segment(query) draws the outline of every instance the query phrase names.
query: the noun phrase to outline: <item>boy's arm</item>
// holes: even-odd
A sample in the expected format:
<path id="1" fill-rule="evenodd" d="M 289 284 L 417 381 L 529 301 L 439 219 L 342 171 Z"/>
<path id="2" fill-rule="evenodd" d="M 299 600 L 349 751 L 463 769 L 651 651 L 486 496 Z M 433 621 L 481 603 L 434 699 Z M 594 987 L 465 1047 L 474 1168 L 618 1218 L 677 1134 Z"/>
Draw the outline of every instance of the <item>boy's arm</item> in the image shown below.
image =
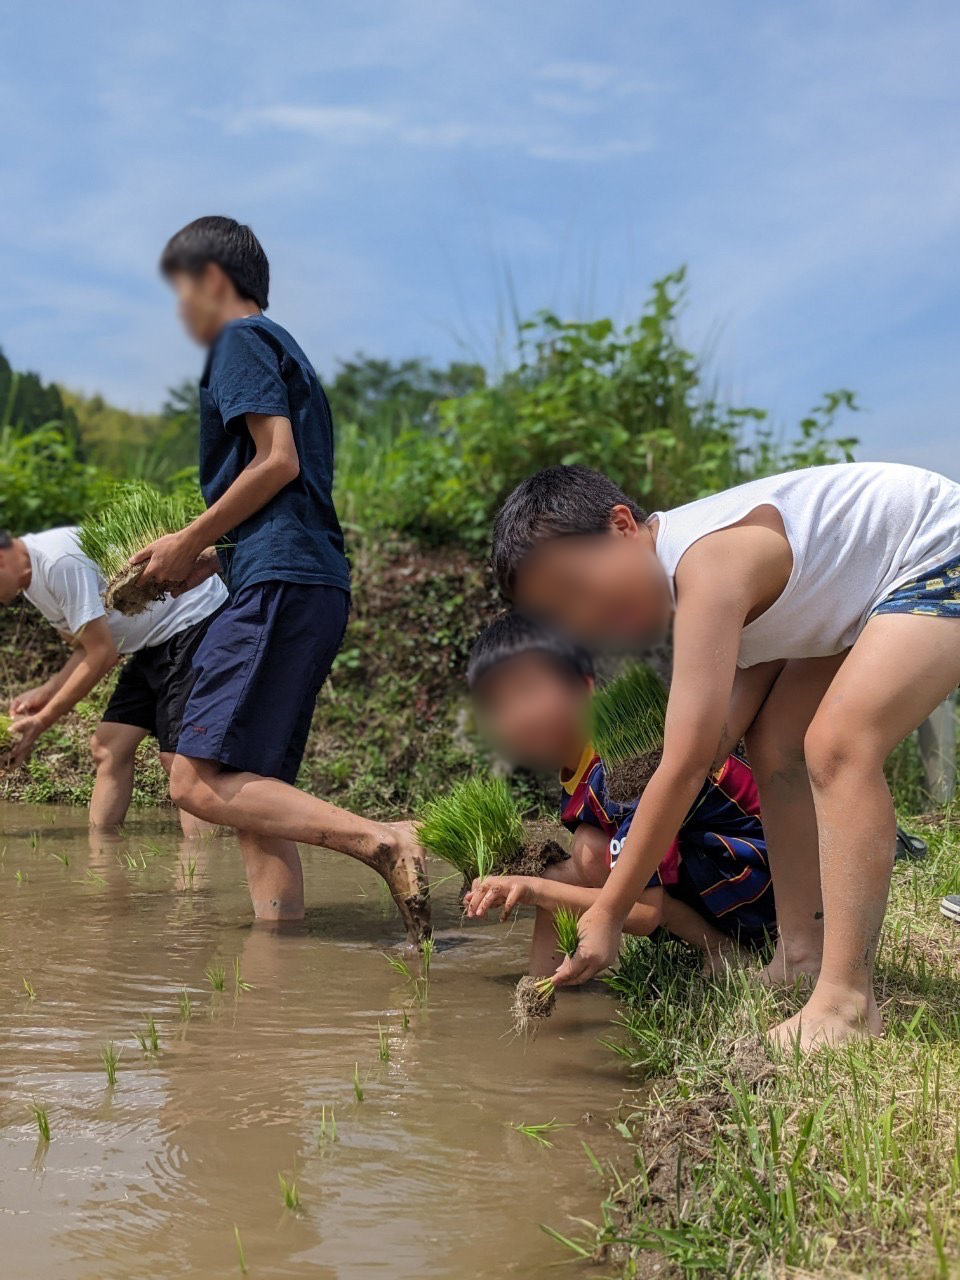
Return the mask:
<path id="1" fill-rule="evenodd" d="M 542 877 L 510 876 L 490 876 L 476 882 L 465 899 L 470 917 L 482 917 L 492 908 L 501 907 L 501 919 L 507 920 L 518 904 L 531 905 L 551 912 L 563 906 L 582 916 L 597 900 L 601 890 Z M 644 890 L 628 912 L 623 925 L 624 931 L 635 936 L 648 936 L 661 924 L 663 888 L 653 887 Z"/>
<path id="2" fill-rule="evenodd" d="M 82 658 L 82 651 L 74 648 L 61 669 L 41 685 L 17 695 L 11 699 L 8 710 L 11 717 L 38 712 L 62 686 Z"/>
<path id="3" fill-rule="evenodd" d="M 574 956 L 565 958 L 556 975 L 558 986 L 585 981 L 616 961 L 623 922 L 667 850 L 709 772 L 723 736 L 733 686 L 742 627 L 767 582 L 766 565 L 758 562 L 746 530 L 738 530 L 739 538 L 715 537 L 695 545 L 682 561 L 677 576 L 678 602 L 674 627 L 674 672 L 667 710 L 662 761 L 642 795 L 615 868 L 594 905 L 581 920 L 580 945 Z"/>
<path id="4" fill-rule="evenodd" d="M 255 456 L 220 498 L 183 530 L 158 539 L 131 558 L 133 564 L 147 562 L 142 575 L 145 581 L 151 580 L 184 583 L 195 586 L 217 571 L 217 563 L 213 547 L 218 539 L 250 518 L 299 475 L 300 465 L 291 423 L 287 417 L 246 413 L 246 422 L 255 447 Z"/>
<path id="5" fill-rule="evenodd" d="M 10 727 L 11 733 L 20 737 L 8 757 L 14 766 L 22 765 L 29 757 L 38 737 L 72 709 L 119 660 L 115 644 L 104 617 L 92 619 L 84 626 L 77 639 L 76 662 L 72 657 L 63 670 L 68 673 L 60 686 L 39 711 L 15 719 Z"/>

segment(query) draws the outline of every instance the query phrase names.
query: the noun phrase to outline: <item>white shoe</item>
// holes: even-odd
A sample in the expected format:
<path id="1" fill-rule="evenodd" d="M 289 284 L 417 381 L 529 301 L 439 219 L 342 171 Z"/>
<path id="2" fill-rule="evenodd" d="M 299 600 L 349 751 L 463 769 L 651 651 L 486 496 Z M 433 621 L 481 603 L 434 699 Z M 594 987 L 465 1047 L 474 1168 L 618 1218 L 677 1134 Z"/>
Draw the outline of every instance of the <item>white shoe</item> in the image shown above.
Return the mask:
<path id="1" fill-rule="evenodd" d="M 960 895 L 948 895 L 943 898 L 940 907 L 941 913 L 949 919 L 960 924 Z"/>

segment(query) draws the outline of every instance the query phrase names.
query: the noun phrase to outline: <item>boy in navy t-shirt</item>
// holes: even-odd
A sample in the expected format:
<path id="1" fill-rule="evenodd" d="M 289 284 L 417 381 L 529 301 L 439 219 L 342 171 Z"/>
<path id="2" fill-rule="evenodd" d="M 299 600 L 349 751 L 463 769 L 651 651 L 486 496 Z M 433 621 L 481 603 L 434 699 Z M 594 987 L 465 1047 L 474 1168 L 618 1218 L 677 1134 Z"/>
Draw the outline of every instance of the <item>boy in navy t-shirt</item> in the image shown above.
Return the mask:
<path id="1" fill-rule="evenodd" d="M 178 295 L 180 315 L 190 335 L 210 349 L 200 386 L 200 483 L 208 509 L 185 529 L 156 541 L 135 557 L 147 579 L 182 583 L 187 591 L 222 568 L 231 601 L 209 630 L 195 657 L 197 680 L 185 711 L 170 782 L 175 803 L 199 817 L 237 829 L 256 915 L 266 919 L 299 919 L 304 913 L 302 869 L 295 841 L 331 847 L 367 863 L 386 879 L 412 939 L 430 928 L 423 855 L 408 824 L 383 824 L 356 816 L 294 788 L 317 697 L 340 646 L 349 613 L 350 581 L 342 534 L 332 500 L 333 434 L 329 403 L 308 359 L 289 333 L 262 314 L 268 302 L 269 266 L 264 252 L 250 228 L 223 217 L 204 217 L 186 226 L 168 242 L 160 266 Z"/>

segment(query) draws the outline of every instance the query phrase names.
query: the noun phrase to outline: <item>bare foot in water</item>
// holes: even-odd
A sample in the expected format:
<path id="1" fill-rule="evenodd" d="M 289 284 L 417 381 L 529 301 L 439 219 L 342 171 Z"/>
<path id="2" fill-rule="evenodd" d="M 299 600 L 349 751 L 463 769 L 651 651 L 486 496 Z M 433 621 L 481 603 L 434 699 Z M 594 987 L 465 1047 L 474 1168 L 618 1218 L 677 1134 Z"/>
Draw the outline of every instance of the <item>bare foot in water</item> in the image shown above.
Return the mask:
<path id="1" fill-rule="evenodd" d="M 863 1039 L 883 1035 L 883 1022 L 873 994 L 867 999 L 857 993 L 820 982 L 809 1000 L 800 1012 L 771 1030 L 767 1035 L 771 1044 L 787 1052 L 793 1051 L 798 1045 L 803 1054 L 825 1047 L 834 1046 L 852 1040 Z"/>
<path id="2" fill-rule="evenodd" d="M 812 988 L 816 983 L 820 973 L 821 961 L 821 954 L 798 957 L 788 956 L 779 939 L 771 960 L 757 974 L 758 981 L 765 987 L 772 988 L 785 986 L 789 987 L 800 981 Z"/>
<path id="3" fill-rule="evenodd" d="M 405 925 L 408 943 L 419 945 L 432 931 L 428 879 L 423 848 L 417 842 L 414 824 L 409 822 L 384 824 L 388 835 L 372 862 L 375 868 L 385 879 Z"/>

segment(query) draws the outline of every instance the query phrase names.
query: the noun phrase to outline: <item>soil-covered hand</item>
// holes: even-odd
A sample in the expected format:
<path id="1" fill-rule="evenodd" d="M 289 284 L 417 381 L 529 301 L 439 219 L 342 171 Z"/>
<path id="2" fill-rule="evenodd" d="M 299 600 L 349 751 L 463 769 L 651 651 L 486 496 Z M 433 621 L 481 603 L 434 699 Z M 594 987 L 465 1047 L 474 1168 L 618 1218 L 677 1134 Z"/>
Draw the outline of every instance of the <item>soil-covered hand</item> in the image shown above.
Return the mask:
<path id="1" fill-rule="evenodd" d="M 220 571 L 220 562 L 215 548 L 211 547 L 203 551 L 196 559 L 192 568 L 179 586 L 170 592 L 171 596 L 178 597 L 184 593 L 197 587 Z"/>
<path id="2" fill-rule="evenodd" d="M 33 689 L 27 690 L 11 699 L 8 709 L 8 714 L 15 717 L 35 714 L 43 709 L 49 699 L 50 692 L 45 684 Z"/>
<path id="3" fill-rule="evenodd" d="M 553 977 L 553 981 L 556 987 L 582 984 L 613 964 L 617 961 L 623 925 L 596 902 L 580 919 L 578 929 L 579 941 L 577 949 L 572 956 L 566 956 Z"/>
<path id="4" fill-rule="evenodd" d="M 19 739 L 14 745 L 8 754 L 7 758 L 12 767 L 20 767 L 29 759 L 38 738 L 48 726 L 39 715 L 33 714 L 19 717 L 12 722 L 9 728 L 10 735 Z"/>
<path id="5" fill-rule="evenodd" d="M 198 558 L 195 542 L 187 529 L 176 533 L 166 535 L 145 547 L 130 558 L 130 565 L 144 564 L 140 580 L 144 582 L 169 583 L 183 584 L 194 569 Z"/>
<path id="6" fill-rule="evenodd" d="M 481 879 L 475 879 L 470 891 L 463 897 L 470 917 L 483 917 L 490 908 L 501 907 L 501 921 L 507 921 L 516 907 L 529 902 L 532 882 L 532 878 L 523 876 L 488 876 Z"/>

